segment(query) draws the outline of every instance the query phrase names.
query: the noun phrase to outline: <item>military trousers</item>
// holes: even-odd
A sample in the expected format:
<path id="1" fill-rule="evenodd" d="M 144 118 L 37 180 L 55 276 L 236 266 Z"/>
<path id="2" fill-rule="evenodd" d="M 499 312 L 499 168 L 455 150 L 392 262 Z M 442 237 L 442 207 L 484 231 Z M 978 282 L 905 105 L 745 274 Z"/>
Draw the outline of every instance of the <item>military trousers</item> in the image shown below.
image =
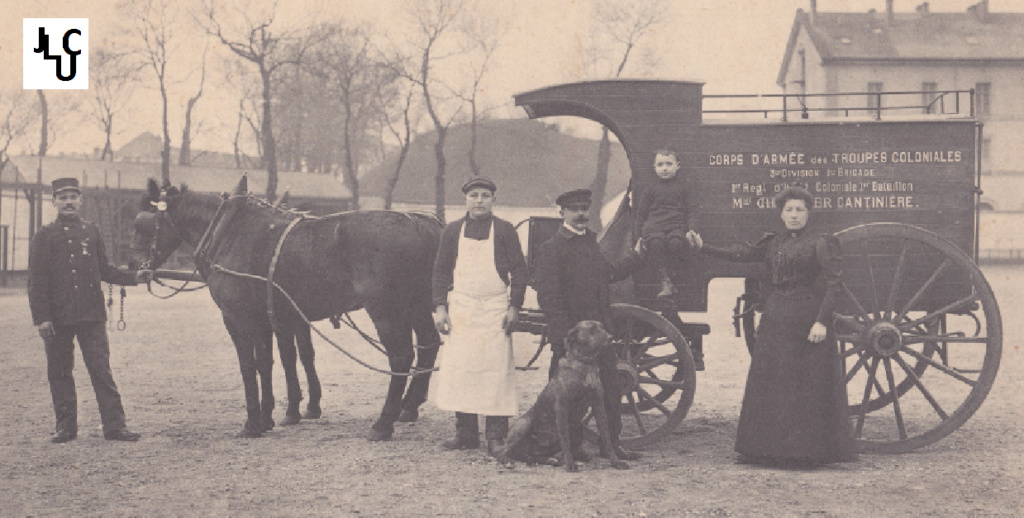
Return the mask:
<path id="1" fill-rule="evenodd" d="M 115 432 L 125 427 L 125 417 L 120 395 L 113 379 L 109 361 L 109 344 L 104 322 L 83 322 L 74 324 L 55 326 L 55 336 L 44 340 L 47 360 L 47 371 L 58 431 L 77 432 L 77 396 L 73 374 L 74 360 L 74 338 L 78 341 L 86 368 L 89 373 L 98 404 L 104 433 Z"/>

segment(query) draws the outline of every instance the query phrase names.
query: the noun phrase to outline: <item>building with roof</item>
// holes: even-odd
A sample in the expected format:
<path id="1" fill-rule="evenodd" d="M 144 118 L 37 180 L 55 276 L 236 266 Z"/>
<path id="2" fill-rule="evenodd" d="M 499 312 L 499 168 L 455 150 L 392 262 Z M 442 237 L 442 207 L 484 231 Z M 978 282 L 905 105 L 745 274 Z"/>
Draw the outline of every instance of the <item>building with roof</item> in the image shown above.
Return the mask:
<path id="1" fill-rule="evenodd" d="M 988 0 L 982 0 L 961 12 L 931 12 L 928 1 L 921 3 L 911 12 L 896 12 L 894 0 L 887 0 L 885 12 L 836 13 L 818 12 L 816 0 L 810 0 L 810 11 L 797 10 L 777 81 L 787 94 L 844 93 L 864 93 L 856 98 L 843 100 L 844 105 L 860 103 L 863 108 L 905 106 L 905 113 L 953 113 L 959 100 L 959 113 L 976 116 L 984 125 L 981 154 L 983 175 L 1024 175 L 1024 13 L 990 13 Z M 819 108 L 835 108 L 840 101 L 833 97 L 809 97 L 800 101 Z M 969 95 L 952 95 L 953 90 L 974 90 L 973 107 Z M 911 94 L 878 96 L 878 92 L 915 92 Z M 1000 200 L 990 198 L 989 203 L 999 210 Z M 986 193 L 991 196 L 1004 196 L 1008 193 Z"/>
<path id="2" fill-rule="evenodd" d="M 0 173 L 0 281 L 5 271 L 21 271 L 27 269 L 28 247 L 33 224 L 36 228 L 53 220 L 57 213 L 50 203 L 50 185 L 54 179 L 62 177 L 77 177 L 83 190 L 82 216 L 100 225 L 111 262 L 118 264 L 126 261 L 131 235 L 131 224 L 137 210 L 136 203 L 140 194 L 146 189 L 148 178 L 160 178 L 160 163 L 112 162 L 60 157 L 43 157 L 23 155 L 13 157 Z M 340 212 L 350 208 L 351 192 L 334 176 L 297 172 L 278 172 L 278 195 L 288 192 L 290 207 L 318 214 Z M 187 167 L 171 165 L 170 177 L 175 185 L 186 184 L 193 191 L 214 193 L 229 192 L 234 188 L 242 172 L 247 172 L 250 191 L 260 196 L 266 189 L 266 170 L 205 167 Z M 36 211 L 29 195 L 38 189 L 41 176 L 43 204 Z"/>

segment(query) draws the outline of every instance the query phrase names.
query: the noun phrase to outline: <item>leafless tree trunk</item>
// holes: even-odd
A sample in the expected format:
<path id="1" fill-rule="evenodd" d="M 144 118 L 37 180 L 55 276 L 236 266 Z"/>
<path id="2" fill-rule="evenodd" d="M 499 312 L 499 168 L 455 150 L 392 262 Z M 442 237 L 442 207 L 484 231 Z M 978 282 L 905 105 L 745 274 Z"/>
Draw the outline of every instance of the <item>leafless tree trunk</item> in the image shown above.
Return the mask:
<path id="1" fill-rule="evenodd" d="M 491 57 L 498 48 L 507 33 L 507 26 L 502 23 L 500 19 L 488 16 L 481 10 L 477 10 L 472 19 L 465 24 L 463 31 L 466 37 L 471 57 L 472 80 L 468 96 L 460 96 L 470 107 L 470 145 L 468 156 L 471 171 L 473 176 L 481 176 L 481 169 L 476 159 L 478 135 L 478 123 L 481 112 L 478 105 L 478 95 L 481 90 L 481 84 L 487 72 Z"/>
<path id="2" fill-rule="evenodd" d="M 600 36 L 591 50 L 595 55 L 595 60 L 607 59 L 621 52 L 621 57 L 614 69 L 613 78 L 620 77 L 637 45 L 651 30 L 664 21 L 665 10 L 665 0 L 644 0 L 627 3 L 622 3 L 611 0 L 603 0 L 595 5 L 595 34 Z M 600 230 L 603 226 L 600 214 L 605 199 L 611 151 L 609 131 L 605 126 L 598 148 L 597 166 L 594 179 L 590 186 L 592 192 L 591 219 L 591 227 L 595 230 Z"/>
<path id="3" fill-rule="evenodd" d="M 276 3 L 267 13 L 252 19 L 249 12 L 238 12 L 238 17 L 243 20 L 239 33 L 230 37 L 225 35 L 219 15 L 212 0 L 205 2 L 205 14 L 206 30 L 239 57 L 256 65 L 260 78 L 262 89 L 262 116 L 260 133 L 262 140 L 263 159 L 267 172 L 266 198 L 271 204 L 275 201 L 278 182 L 278 167 L 276 153 L 276 143 L 273 130 L 273 74 L 285 64 L 298 64 L 309 42 L 305 39 L 297 37 L 297 33 L 290 31 L 275 32 L 272 28 L 275 18 Z M 292 49 L 281 43 L 294 38 L 298 44 Z"/>
<path id="4" fill-rule="evenodd" d="M 172 3 L 168 0 L 139 0 L 135 3 L 134 12 L 135 22 L 134 31 L 141 41 L 144 56 L 156 76 L 162 104 L 162 122 L 163 144 L 161 151 L 161 179 L 166 182 L 170 182 L 170 141 L 168 117 L 167 68 L 172 31 Z"/>
<path id="5" fill-rule="evenodd" d="M 184 125 L 182 133 L 182 141 L 179 156 L 178 164 L 182 166 L 190 166 L 193 158 L 191 150 L 192 132 L 192 115 L 196 104 L 203 94 L 206 72 L 206 63 L 207 49 L 204 48 L 202 59 L 200 80 L 198 89 L 196 94 L 188 99 L 186 107 Z"/>
<path id="6" fill-rule="evenodd" d="M 114 117 L 128 106 L 138 80 L 138 74 L 143 64 L 134 61 L 128 52 L 117 52 L 101 47 L 93 52 L 90 61 L 90 79 L 92 84 L 90 90 L 89 115 L 104 134 L 104 143 L 99 160 L 113 160 L 113 154 L 111 140 L 114 128 Z"/>
<path id="7" fill-rule="evenodd" d="M 401 128 L 396 128 L 391 117 L 386 111 L 382 116 L 385 124 L 389 131 L 399 143 L 399 152 L 394 169 L 390 176 L 386 179 L 384 191 L 384 210 L 390 210 L 393 202 L 393 194 L 399 180 L 402 168 L 407 158 L 413 136 L 413 123 L 411 115 L 414 90 L 411 86 L 406 92 L 404 101 L 400 113 L 402 124 Z"/>
<path id="8" fill-rule="evenodd" d="M 434 83 L 432 74 L 434 62 L 443 56 L 435 55 L 441 39 L 454 25 L 463 9 L 462 0 L 431 0 L 429 1 L 414 1 L 413 8 L 418 26 L 419 35 L 416 45 L 419 56 L 419 65 L 417 70 L 408 74 L 409 79 L 415 82 L 421 90 L 426 111 L 432 122 L 436 133 L 434 152 L 436 164 L 435 185 L 435 211 L 438 217 L 444 220 L 445 204 L 445 190 L 446 158 L 444 152 L 448 129 L 462 107 L 462 103 L 450 110 L 449 116 L 445 117 L 441 112 L 439 95 L 435 92 L 441 87 Z"/>

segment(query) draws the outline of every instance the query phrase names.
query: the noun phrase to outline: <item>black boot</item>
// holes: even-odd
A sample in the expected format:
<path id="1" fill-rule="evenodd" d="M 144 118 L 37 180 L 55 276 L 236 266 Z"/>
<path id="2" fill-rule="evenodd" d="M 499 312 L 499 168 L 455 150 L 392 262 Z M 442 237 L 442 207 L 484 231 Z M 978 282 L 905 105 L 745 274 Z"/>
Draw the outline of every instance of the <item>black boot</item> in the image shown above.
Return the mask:
<path id="1" fill-rule="evenodd" d="M 442 448 L 450 450 L 466 450 L 479 448 L 480 444 L 479 433 L 479 426 L 476 414 L 456 412 L 456 438 L 442 441 Z"/>

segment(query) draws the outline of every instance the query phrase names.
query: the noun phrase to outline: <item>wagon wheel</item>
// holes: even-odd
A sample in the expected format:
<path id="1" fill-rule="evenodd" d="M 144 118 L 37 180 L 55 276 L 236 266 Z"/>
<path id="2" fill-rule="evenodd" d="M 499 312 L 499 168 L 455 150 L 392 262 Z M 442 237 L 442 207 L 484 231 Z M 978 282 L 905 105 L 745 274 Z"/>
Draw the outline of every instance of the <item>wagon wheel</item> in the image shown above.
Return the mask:
<path id="1" fill-rule="evenodd" d="M 759 281 L 754 278 L 745 278 L 745 293 L 742 299 L 742 306 L 738 306 L 740 310 L 740 323 L 748 352 L 752 355 L 756 340 L 756 330 L 758 311 L 756 311 L 757 303 L 760 296 L 759 289 Z M 873 393 L 866 406 L 869 413 L 891 404 L 892 399 L 887 391 L 881 389 L 880 384 Z M 896 392 L 900 397 L 914 386 L 912 378 L 905 378 L 897 385 Z M 926 360 L 917 360 L 914 367 L 915 375 L 920 377 L 927 365 Z M 850 404 L 848 408 L 849 415 L 855 415 L 859 413 L 862 402 L 859 401 L 855 404 Z M 935 350 L 934 343 L 930 342 L 921 352 L 930 358 Z M 844 353 L 855 346 L 844 340 L 839 340 L 840 350 Z M 933 328 L 931 324 L 926 324 L 925 328 Z"/>
<path id="2" fill-rule="evenodd" d="M 951 242 L 929 231 L 906 224 L 876 223 L 846 229 L 837 234 L 843 249 L 843 293 L 835 308 L 835 330 L 838 341 L 845 346 L 840 350 L 846 374 L 851 422 L 860 447 L 867 452 L 902 453 L 933 443 L 958 429 L 982 404 L 992 385 L 999 366 L 1002 343 L 1001 317 L 992 290 L 972 260 Z"/>
<path id="3" fill-rule="evenodd" d="M 627 447 L 639 447 L 651 444 L 671 433 L 685 417 L 694 399 L 696 376 L 694 362 L 689 345 L 678 329 L 662 316 L 645 308 L 628 304 L 613 304 L 609 329 L 613 336 L 613 345 L 619 358 L 618 371 L 624 400 L 620 411 L 623 428 L 620 434 L 620 442 Z M 586 436 L 592 443 L 599 444 L 592 412 L 586 419 Z"/>

